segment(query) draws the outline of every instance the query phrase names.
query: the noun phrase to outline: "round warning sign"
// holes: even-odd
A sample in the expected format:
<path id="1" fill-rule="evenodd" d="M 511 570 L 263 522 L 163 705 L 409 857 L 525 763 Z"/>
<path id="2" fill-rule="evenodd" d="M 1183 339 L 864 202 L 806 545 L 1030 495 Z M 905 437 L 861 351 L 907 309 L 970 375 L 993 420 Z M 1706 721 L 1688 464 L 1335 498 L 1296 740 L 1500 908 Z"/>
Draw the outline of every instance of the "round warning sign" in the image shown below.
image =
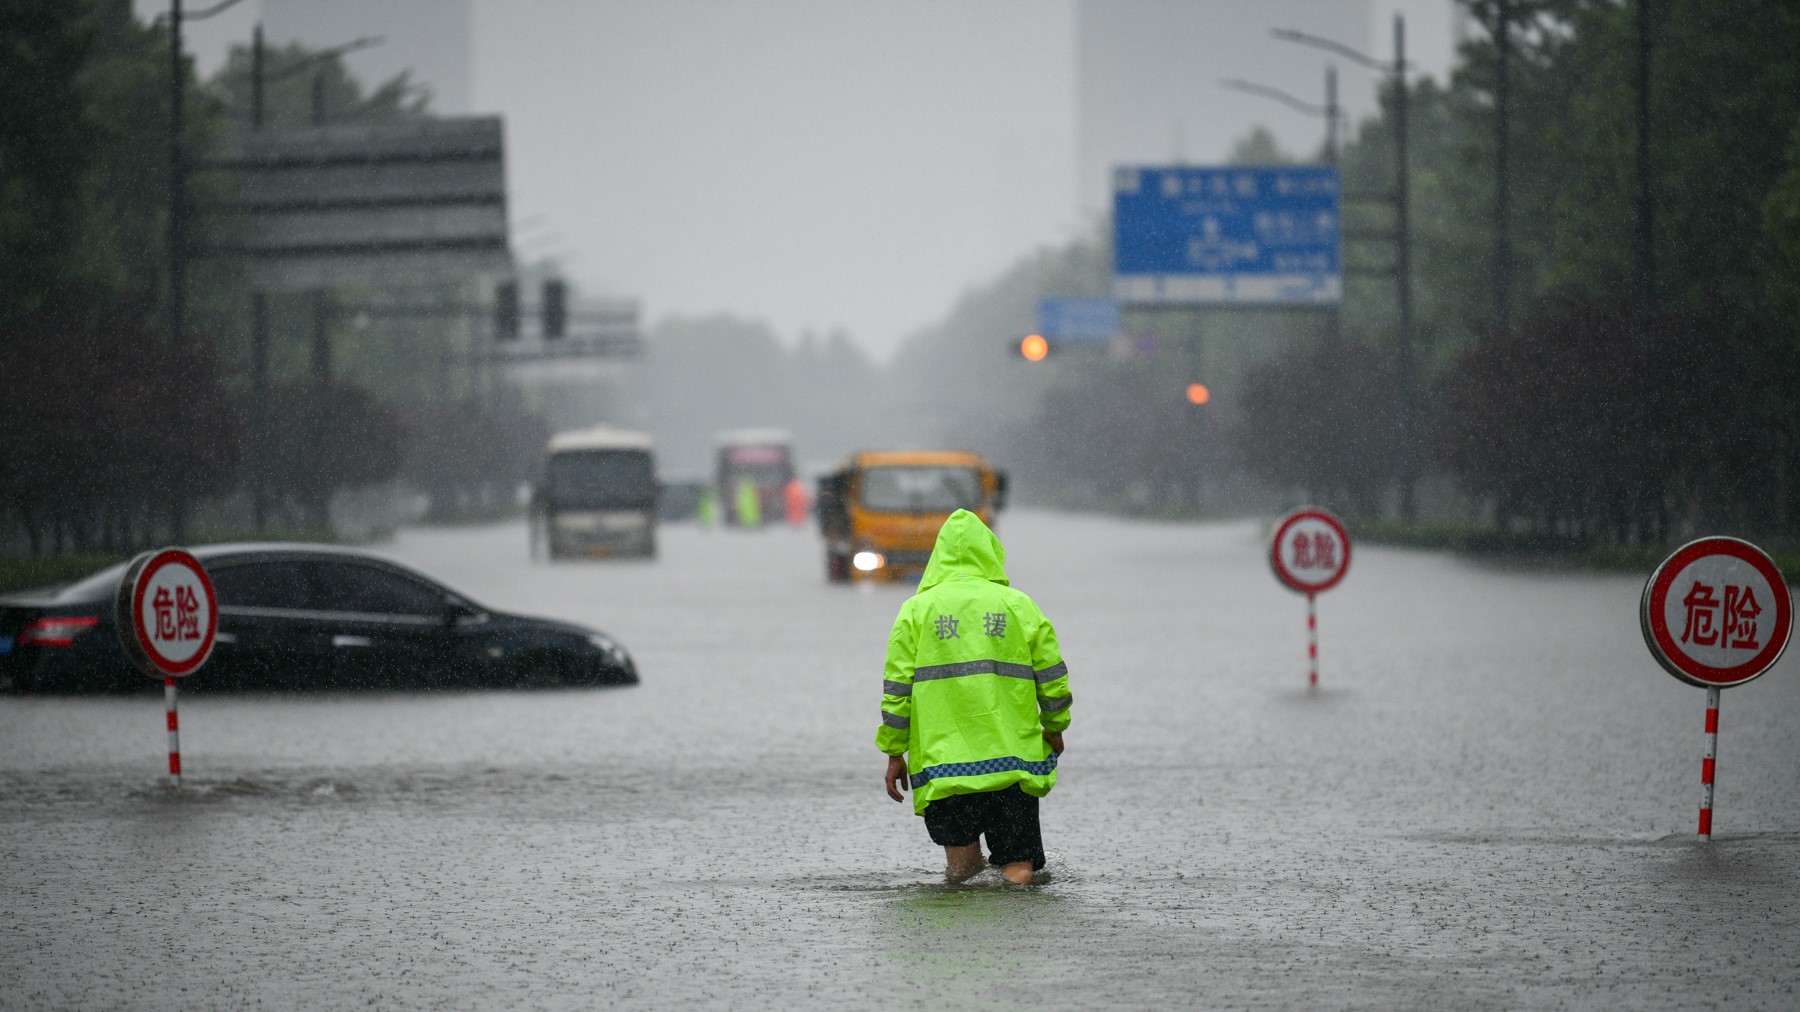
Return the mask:
<path id="1" fill-rule="evenodd" d="M 213 586 L 197 558 L 178 548 L 145 553 L 133 561 L 122 576 L 115 606 L 119 637 L 127 655 L 145 673 L 157 678 L 190 674 L 202 666 L 212 652 L 217 630 L 217 604 Z"/>
<path id="2" fill-rule="evenodd" d="M 1748 542 L 1728 537 L 1707 537 L 1680 547 L 1657 567 L 1648 579 L 1641 599 L 1640 616 L 1645 643 L 1662 666 L 1678 679 L 1702 687 L 1728 687 L 1751 681 L 1773 666 L 1785 650 L 1791 631 L 1792 603 L 1781 573 L 1767 554 Z"/>
<path id="3" fill-rule="evenodd" d="M 1290 589 L 1300 593 L 1317 594 L 1334 587 L 1347 572 L 1351 551 L 1350 540 L 1342 523 L 1332 514 L 1322 509 L 1308 507 L 1291 512 L 1276 525 L 1270 546 L 1271 565 L 1277 578 Z"/>

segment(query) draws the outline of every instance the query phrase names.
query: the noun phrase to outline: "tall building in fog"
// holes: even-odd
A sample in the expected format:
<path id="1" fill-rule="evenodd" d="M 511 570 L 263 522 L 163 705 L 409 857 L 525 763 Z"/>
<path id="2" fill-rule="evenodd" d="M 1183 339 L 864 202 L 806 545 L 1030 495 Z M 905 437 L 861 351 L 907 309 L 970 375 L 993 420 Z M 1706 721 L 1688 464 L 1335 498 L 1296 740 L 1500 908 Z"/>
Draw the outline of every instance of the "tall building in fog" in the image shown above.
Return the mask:
<path id="1" fill-rule="evenodd" d="M 325 48 L 366 36 L 383 36 L 383 44 L 347 55 L 346 62 L 366 87 L 372 88 L 406 70 L 413 81 L 430 89 L 430 109 L 441 115 L 463 115 L 472 111 L 473 23 L 472 0 L 262 0 L 264 30 L 269 43 L 276 45 L 298 42 L 312 48 Z"/>

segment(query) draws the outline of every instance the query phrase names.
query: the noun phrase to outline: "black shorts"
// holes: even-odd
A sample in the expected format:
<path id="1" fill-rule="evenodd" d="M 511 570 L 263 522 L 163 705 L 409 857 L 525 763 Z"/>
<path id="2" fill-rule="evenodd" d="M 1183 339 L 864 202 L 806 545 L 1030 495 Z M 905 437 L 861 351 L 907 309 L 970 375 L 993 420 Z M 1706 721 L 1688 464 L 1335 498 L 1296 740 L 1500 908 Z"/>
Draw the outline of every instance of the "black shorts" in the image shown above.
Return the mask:
<path id="1" fill-rule="evenodd" d="M 1045 861 L 1039 818 L 1039 799 L 1024 792 L 1015 784 L 1004 790 L 955 795 L 929 802 L 923 815 L 931 840 L 940 846 L 957 847 L 975 844 L 985 834 L 989 853 L 989 864 L 999 866 L 1030 860 L 1034 870 L 1043 869 Z"/>

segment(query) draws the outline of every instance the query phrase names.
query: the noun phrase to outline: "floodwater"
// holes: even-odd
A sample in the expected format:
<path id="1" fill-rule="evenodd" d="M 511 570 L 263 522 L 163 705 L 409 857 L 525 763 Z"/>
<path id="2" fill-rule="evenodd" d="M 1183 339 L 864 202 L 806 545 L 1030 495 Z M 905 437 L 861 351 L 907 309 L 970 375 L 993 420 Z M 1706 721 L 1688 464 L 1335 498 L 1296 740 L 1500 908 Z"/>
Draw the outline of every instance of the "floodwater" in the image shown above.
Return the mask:
<path id="1" fill-rule="evenodd" d="M 919 820 L 882 794 L 883 757 L 873 749 L 885 631 L 906 589 L 828 587 L 815 535 L 666 529 L 657 563 L 531 564 L 522 525 L 405 532 L 389 551 L 493 606 L 586 621 L 616 636 L 636 654 L 644 683 L 625 689 L 420 695 L 208 696 L 198 675 L 182 697 L 185 787 L 164 786 L 161 697 L 0 699 L 0 1006 L 25 1008 L 454 1007 L 846 1007 L 1796 1008 L 1800 1000 L 1800 683 L 1792 661 L 1723 697 L 1714 842 L 1695 840 L 1704 694 L 1665 675 L 1645 652 L 1635 617 L 1641 577 L 1498 568 L 1422 551 L 1359 548 L 1347 580 L 1320 600 L 1321 688 L 1306 690 L 1304 601 L 1273 583 L 1256 523 L 1173 525 L 1018 512 L 1003 519 L 1012 577 L 1058 624 L 1076 699 L 1060 785 L 1043 805 L 1050 881 L 1020 889 L 992 875 L 950 888 Z"/>

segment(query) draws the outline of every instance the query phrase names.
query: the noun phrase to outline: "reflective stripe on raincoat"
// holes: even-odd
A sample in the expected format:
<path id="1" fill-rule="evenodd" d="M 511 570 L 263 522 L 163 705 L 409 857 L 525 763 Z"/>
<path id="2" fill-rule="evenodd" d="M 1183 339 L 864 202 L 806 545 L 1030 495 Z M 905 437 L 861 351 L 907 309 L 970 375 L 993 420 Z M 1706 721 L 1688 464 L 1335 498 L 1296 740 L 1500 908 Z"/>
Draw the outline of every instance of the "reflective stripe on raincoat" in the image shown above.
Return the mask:
<path id="1" fill-rule="evenodd" d="M 876 730 L 876 745 L 888 755 L 906 754 L 916 812 L 921 814 L 932 800 L 959 794 L 1001 790 L 1017 783 L 1027 794 L 1043 797 L 1056 783 L 1056 758 L 1042 734 L 1063 731 L 1069 726 L 1072 696 L 1053 627 L 1027 595 L 1010 587 L 1003 569 L 1005 550 L 991 530 L 973 513 L 959 509 L 944 522 L 916 594 L 902 606 L 891 631 L 884 674 L 882 725 Z"/>

